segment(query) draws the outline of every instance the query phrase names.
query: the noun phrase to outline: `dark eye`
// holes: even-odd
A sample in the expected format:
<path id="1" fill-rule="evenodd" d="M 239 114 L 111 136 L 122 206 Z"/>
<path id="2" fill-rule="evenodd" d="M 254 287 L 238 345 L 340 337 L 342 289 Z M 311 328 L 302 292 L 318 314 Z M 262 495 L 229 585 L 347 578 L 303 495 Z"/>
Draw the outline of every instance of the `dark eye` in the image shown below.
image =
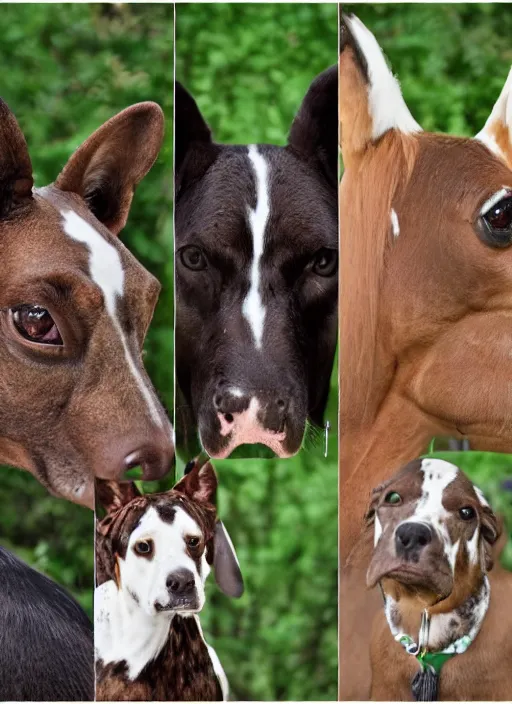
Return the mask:
<path id="1" fill-rule="evenodd" d="M 187 543 L 188 547 L 193 548 L 195 548 L 199 546 L 200 542 L 200 538 L 195 536 L 191 536 L 187 538 Z"/>
<path id="2" fill-rule="evenodd" d="M 336 249 L 321 248 L 315 255 L 312 262 L 312 271 L 319 276 L 329 277 L 336 273 L 338 262 L 338 253 Z"/>
<path id="3" fill-rule="evenodd" d="M 139 555 L 147 557 L 151 555 L 153 551 L 153 545 L 152 541 L 148 540 L 142 540 L 136 542 L 134 546 L 134 551 Z"/>
<path id="4" fill-rule="evenodd" d="M 386 495 L 384 500 L 386 504 L 396 505 L 401 503 L 402 499 L 400 495 L 400 494 L 395 491 L 391 491 Z"/>
<path id="5" fill-rule="evenodd" d="M 460 509 L 459 510 L 459 515 L 462 520 L 467 521 L 471 520 L 476 517 L 476 513 L 473 507 L 468 506 Z"/>
<path id="6" fill-rule="evenodd" d="M 58 328 L 49 312 L 44 308 L 37 305 L 25 304 L 11 309 L 12 320 L 16 329 L 22 337 L 30 341 L 50 345 L 64 345 Z"/>
<path id="7" fill-rule="evenodd" d="M 485 243 L 490 246 L 499 248 L 511 246 L 512 242 L 512 192 L 494 203 L 491 198 L 491 205 L 486 209 L 486 205 L 484 204 L 478 223 L 477 227 L 479 234 Z"/>
<path id="8" fill-rule="evenodd" d="M 195 246 L 186 246 L 181 249 L 179 253 L 180 259 L 184 266 L 193 271 L 200 271 L 206 269 L 207 265 L 206 259 L 201 249 Z"/>

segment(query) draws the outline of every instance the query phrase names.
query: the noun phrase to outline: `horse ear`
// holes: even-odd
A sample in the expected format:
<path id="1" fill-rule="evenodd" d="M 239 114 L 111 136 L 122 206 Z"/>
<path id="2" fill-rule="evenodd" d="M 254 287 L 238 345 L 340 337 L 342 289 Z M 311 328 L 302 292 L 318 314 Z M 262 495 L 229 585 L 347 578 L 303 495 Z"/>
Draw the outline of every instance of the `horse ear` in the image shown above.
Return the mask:
<path id="1" fill-rule="evenodd" d="M 316 160 L 320 165 L 327 180 L 333 187 L 337 187 L 338 151 L 337 142 L 338 120 L 338 75 L 337 66 L 332 66 L 316 77 L 309 88 L 291 127 L 288 144 L 301 158 L 309 162 Z"/>
<path id="2" fill-rule="evenodd" d="M 201 113 L 197 104 L 194 99 L 181 83 L 175 82 L 175 172 L 176 176 L 175 187 L 177 196 L 185 187 L 189 186 L 203 175 L 218 155 L 219 147 L 213 143 L 211 131 Z"/>
<path id="3" fill-rule="evenodd" d="M 185 474 L 181 480 L 173 487 L 173 490 L 184 494 L 194 501 L 212 504 L 215 502 L 215 497 L 218 484 L 217 476 L 213 467 L 209 461 L 202 465 L 197 459 L 189 463 L 185 469 Z"/>
<path id="4" fill-rule="evenodd" d="M 162 143 L 164 131 L 164 118 L 162 110 L 156 103 L 145 102 L 131 106 L 113 117 L 92 134 L 73 154 L 55 182 L 55 186 L 63 191 L 76 193 L 84 199 L 92 213 L 114 234 L 119 234 L 126 222 L 135 188 L 152 166 L 156 159 Z"/>
<path id="5" fill-rule="evenodd" d="M 213 569 L 216 582 L 225 595 L 235 598 L 239 598 L 243 593 L 244 587 L 243 579 L 234 547 L 226 529 L 221 521 L 217 521 L 215 529 L 214 540 L 214 550 Z"/>
<path id="6" fill-rule="evenodd" d="M 0 218 L 8 215 L 11 211 L 31 199 L 33 183 L 32 168 L 27 146 L 24 136 L 13 114 L 5 102 L 0 99 Z"/>
<path id="7" fill-rule="evenodd" d="M 107 515 L 121 508 L 132 500 L 141 495 L 134 482 L 119 482 L 97 478 L 95 480 L 95 490 L 96 502 L 107 511 Z"/>
<path id="8" fill-rule="evenodd" d="M 505 161 L 510 168 L 512 168 L 512 141 L 511 137 L 512 123 L 512 69 L 511 69 L 505 84 L 497 101 L 494 106 L 490 115 L 481 131 L 476 135 L 476 139 L 482 142 L 494 153 Z"/>
<path id="9" fill-rule="evenodd" d="M 339 111 L 342 155 L 345 165 L 355 156 L 365 151 L 368 146 L 375 142 L 390 130 L 396 130 L 404 134 L 419 132 L 421 128 L 411 114 L 403 98 L 398 81 L 393 75 L 374 36 L 355 15 L 343 14 L 341 19 L 339 74 Z"/>

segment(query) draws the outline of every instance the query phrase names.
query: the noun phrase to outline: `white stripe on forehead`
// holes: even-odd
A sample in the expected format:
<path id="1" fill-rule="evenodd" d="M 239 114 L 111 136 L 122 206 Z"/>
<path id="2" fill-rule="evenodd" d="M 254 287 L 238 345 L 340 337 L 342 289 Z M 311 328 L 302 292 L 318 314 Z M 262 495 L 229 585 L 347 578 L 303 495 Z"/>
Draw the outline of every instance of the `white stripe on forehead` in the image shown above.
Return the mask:
<path id="1" fill-rule="evenodd" d="M 124 272 L 118 251 L 88 223 L 72 210 L 60 211 L 64 221 L 64 231 L 71 238 L 86 245 L 89 251 L 89 265 L 91 278 L 102 291 L 106 309 L 112 321 L 114 329 L 120 337 L 128 367 L 148 407 L 152 419 L 155 424 L 162 428 L 163 422 L 153 396 L 143 379 L 134 361 L 116 312 L 116 298 L 122 296 L 124 291 Z"/>
<path id="2" fill-rule="evenodd" d="M 249 222 L 253 245 L 253 255 L 251 265 L 249 290 L 243 304 L 242 311 L 251 329 L 257 349 L 261 347 L 263 335 L 263 331 L 266 311 L 262 301 L 260 287 L 260 261 L 263 253 L 265 232 L 270 210 L 269 202 L 268 167 L 266 160 L 259 152 L 255 145 L 249 145 L 248 154 L 254 174 L 256 189 L 256 206 L 254 210 L 249 207 Z"/>
<path id="3" fill-rule="evenodd" d="M 390 129 L 396 129 L 404 133 L 412 133 L 421 131 L 421 127 L 413 118 L 403 98 L 398 81 L 393 75 L 388 66 L 385 57 L 374 36 L 356 16 L 350 16 L 345 18 L 349 29 L 366 61 L 368 74 L 368 92 L 369 110 L 373 126 L 372 135 L 373 139 L 377 139 Z"/>

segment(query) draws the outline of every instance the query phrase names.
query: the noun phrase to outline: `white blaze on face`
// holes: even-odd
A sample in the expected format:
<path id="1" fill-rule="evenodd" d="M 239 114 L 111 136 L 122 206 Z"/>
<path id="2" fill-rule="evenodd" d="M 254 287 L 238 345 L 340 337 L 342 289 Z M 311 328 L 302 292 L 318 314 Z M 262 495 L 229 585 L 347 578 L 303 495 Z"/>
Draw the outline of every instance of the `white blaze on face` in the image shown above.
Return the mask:
<path id="1" fill-rule="evenodd" d="M 123 330 L 117 316 L 116 307 L 117 298 L 123 296 L 124 288 L 124 272 L 118 251 L 95 229 L 75 212 L 70 210 L 60 211 L 64 221 L 64 231 L 71 238 L 86 245 L 89 251 L 89 263 L 91 279 L 102 291 L 107 312 L 112 321 L 114 329 L 119 336 L 124 350 L 125 358 L 131 373 L 145 401 L 152 419 L 155 424 L 162 428 L 163 421 L 152 393 L 145 382 L 132 356 Z"/>
<path id="2" fill-rule="evenodd" d="M 443 460 L 435 459 L 424 459 L 421 464 L 421 470 L 424 475 L 422 486 L 422 494 L 418 502 L 414 513 L 407 521 L 422 521 L 431 526 L 438 532 L 442 541 L 445 554 L 453 572 L 455 565 L 460 541 L 452 544 L 446 524 L 450 514 L 444 507 L 442 502 L 444 490 L 456 479 L 459 471 L 456 466 Z"/>
<path id="3" fill-rule="evenodd" d="M 191 516 L 177 505 L 172 522 L 163 520 L 155 507 L 151 507 L 146 511 L 138 525 L 131 533 L 125 559 L 119 558 L 120 574 L 120 581 L 123 589 L 137 595 L 140 607 L 150 616 L 157 613 L 155 604 L 165 607 L 169 602 L 167 580 L 172 573 L 182 569 L 187 569 L 193 574 L 199 607 L 199 611 L 203 607 L 205 598 L 204 583 L 210 569 L 203 552 L 199 572 L 194 560 L 188 554 L 185 540 L 186 536 L 202 536 L 200 528 Z M 153 555 L 151 559 L 139 555 L 132 549 L 137 541 L 150 540 L 153 544 Z"/>
<path id="4" fill-rule="evenodd" d="M 256 187 L 256 209 L 249 209 L 249 224 L 252 237 L 253 251 L 250 274 L 250 286 L 242 307 L 242 312 L 250 326 L 257 348 L 261 348 L 263 335 L 265 316 L 266 312 L 262 301 L 260 288 L 261 280 L 260 262 L 263 252 L 266 227 L 270 212 L 269 199 L 268 166 L 266 160 L 259 152 L 255 145 L 249 145 L 248 150 L 248 155 L 253 170 Z"/>
<path id="5" fill-rule="evenodd" d="M 369 111 L 373 126 L 372 134 L 373 140 L 377 139 L 390 129 L 396 129 L 404 133 L 412 133 L 421 131 L 421 127 L 413 118 L 403 98 L 398 81 L 393 75 L 389 68 L 383 53 L 374 36 L 356 16 L 345 18 L 349 29 L 366 61 L 368 74 L 368 95 Z"/>

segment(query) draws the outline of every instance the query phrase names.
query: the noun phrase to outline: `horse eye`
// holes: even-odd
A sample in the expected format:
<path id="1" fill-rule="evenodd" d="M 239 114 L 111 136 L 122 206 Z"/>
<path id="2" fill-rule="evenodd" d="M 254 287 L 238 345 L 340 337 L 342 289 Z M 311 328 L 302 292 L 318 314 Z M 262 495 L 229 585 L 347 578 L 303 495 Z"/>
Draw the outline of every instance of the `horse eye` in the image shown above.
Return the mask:
<path id="1" fill-rule="evenodd" d="M 179 253 L 181 261 L 185 267 L 193 271 L 200 271 L 207 268 L 207 261 L 202 251 L 199 247 L 190 245 L 182 248 Z"/>
<path id="2" fill-rule="evenodd" d="M 152 541 L 148 540 L 143 540 L 135 542 L 134 549 L 137 554 L 147 557 L 152 553 L 153 549 L 153 545 Z"/>
<path id="3" fill-rule="evenodd" d="M 496 202 L 491 202 L 489 206 L 484 205 L 477 226 L 478 233 L 485 244 L 497 248 L 509 247 L 512 243 L 512 191 Z"/>
<path id="4" fill-rule="evenodd" d="M 195 536 L 191 536 L 187 539 L 187 543 L 188 547 L 193 548 L 198 547 L 200 543 L 200 538 Z"/>
<path id="5" fill-rule="evenodd" d="M 41 344 L 54 345 L 63 345 L 63 341 L 56 324 L 47 309 L 37 305 L 28 304 L 24 304 L 14 308 L 10 311 L 15 328 L 24 339 Z"/>
<path id="6" fill-rule="evenodd" d="M 319 276 L 328 277 L 332 276 L 337 271 L 338 259 L 338 253 L 336 249 L 322 248 L 314 255 L 312 262 L 312 271 Z"/>
<path id="7" fill-rule="evenodd" d="M 396 491 L 391 491 L 386 495 L 384 500 L 386 504 L 396 505 L 401 503 L 402 499 L 402 498 L 399 493 L 395 492 Z"/>
<path id="8" fill-rule="evenodd" d="M 462 520 L 467 521 L 472 520 L 476 515 L 476 513 L 473 507 L 467 506 L 469 507 L 462 507 L 459 511 L 459 515 Z"/>

